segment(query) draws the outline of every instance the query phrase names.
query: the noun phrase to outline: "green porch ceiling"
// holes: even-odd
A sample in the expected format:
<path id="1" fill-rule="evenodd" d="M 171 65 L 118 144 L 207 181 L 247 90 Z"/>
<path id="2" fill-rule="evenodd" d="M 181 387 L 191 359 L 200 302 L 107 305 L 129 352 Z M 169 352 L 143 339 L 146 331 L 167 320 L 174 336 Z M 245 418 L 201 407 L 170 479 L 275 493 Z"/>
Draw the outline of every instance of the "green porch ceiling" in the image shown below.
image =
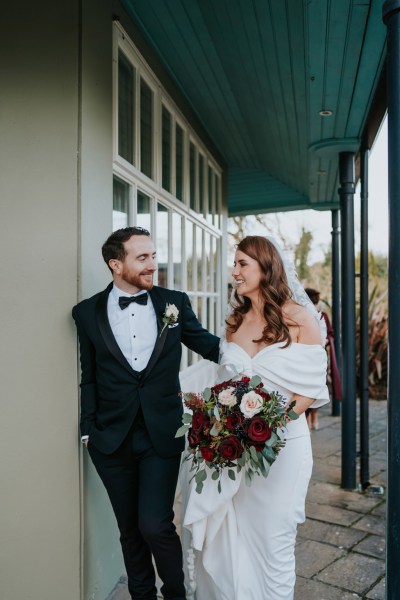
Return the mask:
<path id="1" fill-rule="evenodd" d="M 381 20 L 381 0 L 123 0 L 123 5 L 179 90 L 183 94 L 228 166 L 228 202 L 230 215 L 313 208 L 322 210 L 338 207 L 338 152 L 343 150 L 358 151 L 384 64 L 386 30 Z M 333 111 L 331 116 L 320 116 L 320 110 Z"/>

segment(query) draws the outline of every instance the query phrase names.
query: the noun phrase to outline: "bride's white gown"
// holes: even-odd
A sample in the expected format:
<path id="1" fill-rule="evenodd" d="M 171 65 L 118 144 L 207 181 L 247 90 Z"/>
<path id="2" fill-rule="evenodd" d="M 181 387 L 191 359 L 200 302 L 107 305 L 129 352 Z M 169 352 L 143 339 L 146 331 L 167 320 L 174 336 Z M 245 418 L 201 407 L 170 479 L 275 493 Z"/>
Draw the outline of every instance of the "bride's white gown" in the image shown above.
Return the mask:
<path id="1" fill-rule="evenodd" d="M 255 477 L 250 488 L 246 486 L 240 473 L 235 482 L 224 475 L 222 482 L 222 493 L 218 494 L 216 483 L 208 477 L 201 495 L 195 492 L 195 486 L 188 484 L 188 470 L 184 462 L 181 484 L 185 513 L 183 521 L 183 544 L 189 599 L 202 600 L 292 600 L 295 581 L 294 550 L 297 526 L 305 517 L 305 499 L 312 468 L 312 459 L 310 437 L 304 413 L 298 420 L 289 423 L 286 434 L 287 441 L 271 468 L 267 479 Z M 314 408 L 321 406 L 329 401 L 326 379 L 326 352 L 322 346 L 293 343 L 285 349 L 282 342 L 265 347 L 252 358 L 237 344 L 223 340 L 221 347 L 221 369 L 219 381 L 233 377 L 232 364 L 239 373 L 250 376 L 256 374 L 260 376 L 267 390 L 276 390 L 289 400 L 295 393 L 315 399 Z"/>

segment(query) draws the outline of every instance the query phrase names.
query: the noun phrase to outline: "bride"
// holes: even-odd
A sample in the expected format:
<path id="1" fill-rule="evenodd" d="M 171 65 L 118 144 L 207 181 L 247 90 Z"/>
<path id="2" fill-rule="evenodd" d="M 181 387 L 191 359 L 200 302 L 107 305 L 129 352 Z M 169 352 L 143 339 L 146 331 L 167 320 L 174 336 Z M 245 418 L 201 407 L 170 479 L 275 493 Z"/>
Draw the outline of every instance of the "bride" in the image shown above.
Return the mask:
<path id="1" fill-rule="evenodd" d="M 221 342 L 220 379 L 229 379 L 237 373 L 260 376 L 267 390 L 280 392 L 289 401 L 296 400 L 294 409 L 301 417 L 287 424 L 286 443 L 271 468 L 267 479 L 255 476 L 249 488 L 239 475 L 234 482 L 223 474 L 222 493 L 218 493 L 215 483 L 208 476 L 201 494 L 196 493 L 194 485 L 187 483 L 183 469 L 182 490 L 186 509 L 183 521 L 183 541 L 189 597 L 198 600 L 293 600 L 295 580 L 295 566 L 294 551 L 297 527 L 305 519 L 305 499 L 312 469 L 312 458 L 310 436 L 305 416 L 306 408 L 321 406 L 329 401 L 326 379 L 326 361 L 324 324 L 299 283 L 293 267 L 287 263 L 277 245 L 271 239 L 258 236 L 248 236 L 237 245 L 233 273 L 236 286 L 232 310 L 226 322 L 226 330 Z"/>

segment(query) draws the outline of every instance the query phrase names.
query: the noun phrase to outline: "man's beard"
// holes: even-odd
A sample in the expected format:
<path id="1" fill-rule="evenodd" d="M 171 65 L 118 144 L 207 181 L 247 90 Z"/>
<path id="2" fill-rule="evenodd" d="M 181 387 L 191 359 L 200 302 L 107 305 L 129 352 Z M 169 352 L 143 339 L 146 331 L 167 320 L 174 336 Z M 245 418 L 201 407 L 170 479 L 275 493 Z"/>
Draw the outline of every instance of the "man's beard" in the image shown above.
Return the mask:
<path id="1" fill-rule="evenodd" d="M 153 277 L 154 273 L 141 273 L 133 275 L 127 274 L 122 274 L 122 279 L 127 283 L 141 290 L 151 290 L 153 286 Z M 143 278 L 142 275 L 152 275 L 151 281 Z"/>

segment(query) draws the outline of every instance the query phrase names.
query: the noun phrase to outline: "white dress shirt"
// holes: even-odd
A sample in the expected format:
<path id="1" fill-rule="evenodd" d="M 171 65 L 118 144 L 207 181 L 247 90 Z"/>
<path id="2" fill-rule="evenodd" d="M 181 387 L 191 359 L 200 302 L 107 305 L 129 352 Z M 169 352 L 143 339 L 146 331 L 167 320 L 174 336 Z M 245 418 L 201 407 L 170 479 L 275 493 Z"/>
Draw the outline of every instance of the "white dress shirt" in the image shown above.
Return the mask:
<path id="1" fill-rule="evenodd" d="M 123 310 L 120 307 L 118 301 L 121 296 L 132 297 L 120 289 L 114 284 L 112 289 L 108 296 L 107 311 L 109 322 L 114 336 L 121 350 L 128 362 L 135 371 L 143 371 L 146 367 L 148 363 L 156 342 L 158 333 L 156 316 L 150 296 L 149 294 L 146 306 L 135 303 L 131 304 Z M 86 435 L 81 437 L 82 442 L 87 443 L 89 436 Z M 141 291 L 134 295 L 135 297 L 145 292 Z"/>
<path id="2" fill-rule="evenodd" d="M 142 305 L 133 303 L 123 310 L 119 306 L 118 301 L 120 296 L 130 297 L 132 296 L 121 290 L 114 284 L 113 288 L 109 294 L 107 308 L 108 317 L 113 334 L 123 354 L 133 369 L 140 372 L 146 368 L 155 345 L 157 337 L 157 321 L 155 311 L 149 294 L 147 305 Z M 137 296 L 145 292 L 141 291 L 133 296 Z"/>

